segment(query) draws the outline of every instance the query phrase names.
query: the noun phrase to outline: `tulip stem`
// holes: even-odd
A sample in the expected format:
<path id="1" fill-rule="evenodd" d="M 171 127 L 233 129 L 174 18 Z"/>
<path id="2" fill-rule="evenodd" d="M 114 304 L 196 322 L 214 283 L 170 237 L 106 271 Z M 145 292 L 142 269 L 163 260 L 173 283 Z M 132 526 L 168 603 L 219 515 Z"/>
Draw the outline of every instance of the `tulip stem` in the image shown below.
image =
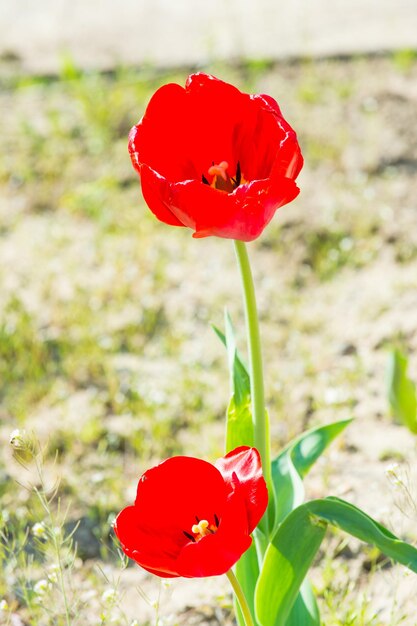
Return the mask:
<path id="1" fill-rule="evenodd" d="M 238 601 L 244 620 L 246 626 L 254 626 L 254 624 L 250 609 L 242 589 L 235 575 L 231 569 L 226 574 L 226 575 L 230 582 L 233 589 L 235 595 Z"/>
<path id="2" fill-rule="evenodd" d="M 252 419 L 254 427 L 254 444 L 261 456 L 263 472 L 268 488 L 270 505 L 272 502 L 273 494 L 271 474 L 269 424 L 265 407 L 262 356 L 258 316 L 254 284 L 248 255 L 245 243 L 241 241 L 235 240 L 235 249 L 242 281 L 245 311 L 250 372 L 251 398 L 252 408 Z M 269 539 L 268 516 L 264 515 L 259 525 L 266 538 Z"/>

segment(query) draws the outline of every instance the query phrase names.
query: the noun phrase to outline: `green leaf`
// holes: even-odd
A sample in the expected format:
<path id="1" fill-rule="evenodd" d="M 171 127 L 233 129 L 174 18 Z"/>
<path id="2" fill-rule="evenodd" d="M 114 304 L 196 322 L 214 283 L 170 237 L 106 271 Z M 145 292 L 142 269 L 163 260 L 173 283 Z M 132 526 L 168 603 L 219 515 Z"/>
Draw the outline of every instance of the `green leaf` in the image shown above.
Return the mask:
<path id="1" fill-rule="evenodd" d="M 272 479 L 275 492 L 275 513 L 274 518 L 276 527 L 281 523 L 284 518 L 295 508 L 304 502 L 304 488 L 302 480 L 295 466 L 291 457 L 291 450 L 287 450 L 279 455 L 271 464 Z"/>
<path id="2" fill-rule="evenodd" d="M 348 419 L 339 421 L 323 426 L 317 427 L 305 432 L 287 445 L 271 464 L 272 478 L 276 496 L 275 527 L 279 524 L 290 512 L 304 501 L 304 488 L 302 480 L 317 460 L 330 444 L 346 427 L 352 420 Z"/>
<path id="3" fill-rule="evenodd" d="M 393 415 L 413 433 L 417 433 L 417 398 L 416 385 L 407 377 L 408 362 L 407 357 L 397 349 L 391 351 L 389 358 L 389 362 L 387 374 L 388 394 L 390 404 Z"/>
<path id="4" fill-rule="evenodd" d="M 229 315 L 226 310 L 225 315 L 225 335 L 218 328 L 213 327 L 215 332 L 227 349 L 232 396 L 227 411 L 226 436 L 226 453 L 241 445 L 254 446 L 254 439 L 250 392 L 250 378 L 246 367 L 237 350 L 234 329 Z"/>
<path id="5" fill-rule="evenodd" d="M 293 605 L 288 618 L 285 623 L 285 626 L 320 626 L 320 616 L 315 596 L 308 579 L 304 579 L 299 592 Z"/>
<path id="6" fill-rule="evenodd" d="M 215 327 L 212 328 L 227 349 L 230 380 L 232 394 L 227 411 L 226 430 L 226 453 L 239 446 L 245 445 L 254 446 L 254 435 L 252 417 L 250 390 L 250 378 L 246 367 L 237 350 L 234 329 L 229 314 L 225 310 L 225 334 Z M 256 550 L 254 542 L 247 552 L 243 554 L 235 567 L 235 574 L 242 588 L 250 609 L 255 622 L 254 605 L 254 592 L 259 573 L 259 568 Z M 239 604 L 235 601 L 235 612 L 239 626 L 246 626 Z M 255 532 L 259 532 L 258 528 Z"/>
<path id="7" fill-rule="evenodd" d="M 254 443 L 254 437 L 250 399 L 244 404 L 237 406 L 235 402 L 234 396 L 231 397 L 227 412 L 226 435 L 226 453 L 242 445 L 253 447 Z"/>
<path id="8" fill-rule="evenodd" d="M 312 562 L 321 544 L 327 527 L 326 523 L 317 523 L 303 504 L 285 518 L 267 549 L 263 565 L 255 592 L 255 609 L 258 621 L 263 626 L 284 626 L 296 599 L 303 581 Z"/>
<path id="9" fill-rule="evenodd" d="M 262 626 L 285 626 L 305 576 L 319 548 L 329 523 L 347 532 L 358 539 L 375 546 L 388 557 L 402 564 L 417 574 L 417 549 L 401 540 L 365 513 L 353 505 L 340 499 L 331 497 L 306 503 L 300 506 L 287 516 L 275 534 L 266 552 L 264 562 L 257 585 L 255 595 L 255 607 L 257 618 Z"/>
<path id="10" fill-rule="evenodd" d="M 234 329 L 231 319 L 227 311 L 225 311 L 225 335 L 217 327 L 213 326 L 215 332 L 227 349 L 228 357 L 228 362 L 231 384 L 231 390 L 235 400 L 236 405 L 244 404 L 250 396 L 250 379 L 248 371 L 244 363 L 237 350 Z"/>

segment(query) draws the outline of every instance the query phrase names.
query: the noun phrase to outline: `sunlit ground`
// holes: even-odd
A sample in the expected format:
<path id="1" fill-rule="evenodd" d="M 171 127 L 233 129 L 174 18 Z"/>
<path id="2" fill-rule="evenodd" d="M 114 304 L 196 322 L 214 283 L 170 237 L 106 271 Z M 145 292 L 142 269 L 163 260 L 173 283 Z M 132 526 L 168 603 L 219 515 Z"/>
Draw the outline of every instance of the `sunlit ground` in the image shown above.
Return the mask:
<path id="1" fill-rule="evenodd" d="M 231 312 L 244 353 L 243 317 L 232 243 L 221 239 L 192 240 L 190 232 L 158 223 L 142 202 L 138 180 L 129 163 L 125 139 L 157 86 L 169 81 L 184 82 L 187 71 L 168 74 L 122 69 L 110 75 L 82 74 L 66 60 L 59 79 L 13 77 L 6 65 L 0 72 L 1 145 L 0 178 L 0 387 L 1 409 L 0 506 L 2 525 L 0 596 L 5 602 L 0 623 L 48 625 L 122 624 L 155 622 L 158 583 L 143 577 L 135 566 L 125 570 L 110 528 L 115 514 L 134 498 L 137 476 L 151 463 L 172 454 L 194 454 L 211 459 L 222 454 L 224 415 L 229 393 L 226 356 L 210 325 L 222 326 L 225 306 Z M 386 464 L 395 461 L 405 468 L 416 459 L 413 435 L 392 421 L 388 410 L 384 378 L 388 346 L 397 341 L 410 352 L 417 350 L 416 109 L 417 68 L 414 54 L 403 52 L 387 57 L 271 65 L 258 61 L 239 67 L 222 66 L 203 68 L 251 92 L 267 92 L 279 101 L 285 116 L 297 130 L 307 164 L 299 182 L 303 192 L 294 204 L 282 208 L 261 238 L 249 247 L 257 283 L 265 352 L 266 382 L 275 451 L 303 428 L 350 416 L 357 418 L 307 483 L 309 497 L 337 494 L 356 503 L 400 534 L 416 541 L 414 495 L 397 510 L 397 497 L 385 476 Z M 401 569 L 387 565 L 376 552 L 334 534 L 321 554 L 313 575 L 325 625 L 414 625 L 416 583 Z M 159 612 L 167 624 L 216 624 L 231 614 L 228 588 L 199 581 L 198 593 L 178 601 L 170 591 L 162 590 Z M 14 460 L 8 438 L 15 427 L 31 433 L 44 451 L 35 464 L 28 456 Z M 42 522 L 46 530 L 35 533 L 30 528 Z M 412 374 L 417 378 L 417 361 L 411 357 Z M 138 584 L 151 596 L 150 601 L 137 591 Z"/>

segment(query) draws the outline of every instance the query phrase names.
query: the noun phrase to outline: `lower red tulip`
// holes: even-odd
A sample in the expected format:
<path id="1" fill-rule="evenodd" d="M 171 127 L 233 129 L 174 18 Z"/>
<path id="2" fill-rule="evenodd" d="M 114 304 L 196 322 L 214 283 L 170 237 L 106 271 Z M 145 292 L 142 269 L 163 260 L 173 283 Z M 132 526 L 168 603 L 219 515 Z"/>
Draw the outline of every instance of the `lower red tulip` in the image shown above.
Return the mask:
<path id="1" fill-rule="evenodd" d="M 114 528 L 125 554 L 149 572 L 162 577 L 203 577 L 225 574 L 251 545 L 251 534 L 266 510 L 268 498 L 266 485 L 262 475 L 261 463 L 258 450 L 240 446 L 213 464 L 197 458 L 181 456 L 170 458 L 144 473 L 139 480 L 135 504 L 122 510 L 116 520 Z"/>

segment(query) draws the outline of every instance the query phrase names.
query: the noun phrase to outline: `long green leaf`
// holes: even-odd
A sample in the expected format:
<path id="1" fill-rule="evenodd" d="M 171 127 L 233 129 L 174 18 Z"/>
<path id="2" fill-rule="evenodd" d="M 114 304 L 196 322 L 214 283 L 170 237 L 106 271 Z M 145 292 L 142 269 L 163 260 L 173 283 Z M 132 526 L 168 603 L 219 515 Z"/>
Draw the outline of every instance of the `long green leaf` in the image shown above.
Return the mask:
<path id="1" fill-rule="evenodd" d="M 305 578 L 287 619 L 284 626 L 320 626 L 320 616 L 315 596 L 308 579 Z"/>
<path id="2" fill-rule="evenodd" d="M 225 313 L 225 328 L 226 346 L 228 354 L 229 370 L 231 374 L 233 383 L 233 391 L 237 405 L 244 404 L 250 396 L 250 378 L 247 369 L 238 353 L 234 329 L 231 319 L 227 311 Z"/>
<path id="3" fill-rule="evenodd" d="M 226 453 L 241 445 L 254 446 L 254 439 L 251 406 L 250 389 L 250 378 L 246 367 L 237 350 L 234 329 L 229 315 L 226 310 L 225 315 L 225 333 L 222 333 L 218 328 L 213 327 L 215 332 L 227 349 L 229 370 L 231 386 L 231 397 L 227 411 L 226 430 Z"/>
<path id="4" fill-rule="evenodd" d="M 305 576 L 310 567 L 323 539 L 328 523 L 338 527 L 361 540 L 375 546 L 390 558 L 402 564 L 417 574 L 417 549 L 398 538 L 392 533 L 355 506 L 340 499 L 331 497 L 306 503 L 300 506 L 287 516 L 275 534 L 266 552 L 264 562 L 256 588 L 255 607 L 257 618 L 262 626 L 284 626 L 296 599 Z"/>
<path id="5" fill-rule="evenodd" d="M 302 480 L 317 460 L 330 444 L 346 427 L 353 420 L 347 419 L 311 429 L 302 434 L 287 445 L 271 464 L 272 476 L 276 496 L 275 529 L 290 512 L 304 501 L 304 488 Z"/>
<path id="6" fill-rule="evenodd" d="M 276 507 L 274 519 L 274 527 L 277 528 L 284 518 L 295 508 L 304 502 L 304 487 L 302 479 L 295 466 L 291 457 L 291 450 L 288 450 L 278 456 L 271 464 L 273 484 L 275 492 L 275 499 Z M 272 527 L 272 519 L 270 521 Z"/>
<path id="7" fill-rule="evenodd" d="M 321 544 L 328 524 L 321 522 L 316 523 L 306 505 L 302 505 L 285 518 L 267 549 L 264 561 L 255 592 L 255 610 L 258 622 L 263 626 L 284 626 L 296 599 L 303 581 L 312 562 Z"/>
<path id="8" fill-rule="evenodd" d="M 228 452 L 236 448 L 236 447 L 244 445 L 252 447 L 254 444 L 254 439 L 252 417 L 250 399 L 246 404 L 236 405 L 234 396 L 231 397 L 227 412 L 226 437 L 226 452 Z"/>
<path id="9" fill-rule="evenodd" d="M 270 525 L 276 530 L 287 515 L 304 501 L 304 487 L 302 479 L 336 436 L 344 430 L 351 420 L 344 420 L 312 429 L 302 434 L 289 444 L 285 448 L 272 463 L 272 475 L 275 494 L 275 516 L 270 515 Z M 312 591 L 305 579 L 303 590 L 297 597 L 286 622 L 286 626 L 295 626 L 302 624 L 308 626 L 319 626 L 320 620 L 318 608 Z"/>
<path id="10" fill-rule="evenodd" d="M 389 358 L 389 362 L 387 374 L 388 394 L 390 404 L 393 415 L 399 420 L 413 433 L 417 433 L 417 393 L 416 386 L 413 381 L 409 379 L 407 374 L 408 364 L 408 358 L 397 349 L 391 352 Z"/>
<path id="11" fill-rule="evenodd" d="M 254 433 L 252 419 L 249 373 L 237 349 L 234 329 L 230 317 L 226 310 L 225 315 L 225 334 L 213 326 L 214 331 L 227 349 L 229 371 L 231 391 L 231 397 L 227 411 L 226 430 L 226 453 L 239 446 L 245 445 L 254 446 Z M 235 573 L 248 603 L 256 626 L 254 606 L 254 592 L 259 573 L 259 565 L 254 542 L 249 550 L 242 555 L 235 568 Z M 236 616 L 239 626 L 246 626 L 239 605 L 236 601 L 235 608 Z M 259 528 L 255 532 L 259 532 Z"/>
<path id="12" fill-rule="evenodd" d="M 229 370 L 231 382 L 231 390 L 237 405 L 246 402 L 248 396 L 250 396 L 250 380 L 248 371 L 246 366 L 241 358 L 236 346 L 235 333 L 231 319 L 227 311 L 225 311 L 225 334 L 213 325 L 213 329 L 227 350 Z"/>

